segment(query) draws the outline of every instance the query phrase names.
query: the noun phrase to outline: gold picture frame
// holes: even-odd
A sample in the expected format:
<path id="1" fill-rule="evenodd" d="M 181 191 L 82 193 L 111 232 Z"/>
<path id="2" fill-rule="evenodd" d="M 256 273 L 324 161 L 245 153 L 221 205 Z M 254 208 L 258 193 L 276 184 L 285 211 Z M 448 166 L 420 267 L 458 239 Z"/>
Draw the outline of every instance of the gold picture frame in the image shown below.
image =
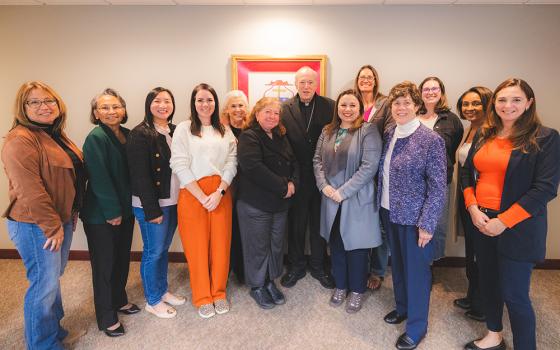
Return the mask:
<path id="1" fill-rule="evenodd" d="M 295 82 L 293 76 L 297 70 L 307 65 L 318 73 L 318 87 L 317 94 L 322 95 L 326 93 L 326 73 L 327 55 L 308 55 L 286 56 L 281 57 L 258 55 L 231 55 L 232 89 L 242 91 L 248 96 L 250 106 L 259 98 L 265 96 L 274 96 L 284 100 L 289 98 L 295 94 Z"/>

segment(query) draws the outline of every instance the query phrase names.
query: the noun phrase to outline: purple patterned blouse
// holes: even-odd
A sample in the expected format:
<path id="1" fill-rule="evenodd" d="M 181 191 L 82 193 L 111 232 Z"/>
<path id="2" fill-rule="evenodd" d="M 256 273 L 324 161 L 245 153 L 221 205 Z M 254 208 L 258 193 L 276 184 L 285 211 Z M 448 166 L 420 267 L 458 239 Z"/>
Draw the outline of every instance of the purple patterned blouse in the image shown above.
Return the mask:
<path id="1" fill-rule="evenodd" d="M 447 187 L 446 182 L 447 161 L 444 140 L 436 133 L 421 124 L 410 136 L 397 140 L 392 154 L 390 166 L 389 200 L 390 212 L 390 221 L 395 224 L 408 225 L 414 225 L 433 234 L 444 205 Z M 395 131 L 394 127 L 385 133 L 383 151 L 380 161 L 378 183 L 378 203 L 381 203 L 381 193 L 383 189 L 383 166 L 388 147 Z"/>

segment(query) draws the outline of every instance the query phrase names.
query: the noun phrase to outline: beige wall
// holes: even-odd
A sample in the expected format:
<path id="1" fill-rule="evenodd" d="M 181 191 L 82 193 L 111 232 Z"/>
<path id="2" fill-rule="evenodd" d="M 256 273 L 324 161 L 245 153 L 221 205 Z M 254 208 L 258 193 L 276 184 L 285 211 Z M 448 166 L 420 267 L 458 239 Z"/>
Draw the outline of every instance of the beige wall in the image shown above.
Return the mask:
<path id="1" fill-rule="evenodd" d="M 428 75 L 438 75 L 446 84 L 450 101 L 454 104 L 460 93 L 477 83 L 492 88 L 509 76 L 524 77 L 535 89 L 540 113 L 545 124 L 560 129 L 556 105 L 560 91 L 556 82 L 560 74 L 558 59 L 560 55 L 560 6 L 417 6 L 279 7 L 194 7 L 44 6 L 18 7 L 0 6 L 0 126 L 0 135 L 8 132 L 12 117 L 11 109 L 16 90 L 23 81 L 35 79 L 46 81 L 60 93 L 69 107 L 69 134 L 80 146 L 92 126 L 88 122 L 88 104 L 93 95 L 108 86 L 118 89 L 127 100 L 130 118 L 127 126 L 132 127 L 142 119 L 144 95 L 153 87 L 160 85 L 170 88 L 176 94 L 177 104 L 176 122 L 186 119 L 188 104 L 187 95 L 195 84 L 204 81 L 213 85 L 221 97 L 231 86 L 229 59 L 231 54 L 264 54 L 268 55 L 325 54 L 329 57 L 327 94 L 333 97 L 342 89 L 350 85 L 358 67 L 366 63 L 372 63 L 380 72 L 382 89 L 385 93 L 395 83 L 406 79 L 418 82 Z M 549 205 L 550 220 L 547 258 L 560 258 L 560 200 Z M 74 237 L 73 249 L 87 250 L 86 239 L 80 226 Z M 0 178 L 0 208 L 7 206 L 7 181 L 3 172 Z M 4 225 L 0 225 L 0 248 L 13 248 Z M 462 256 L 462 242 L 449 241 L 449 255 Z M 141 240 L 137 231 L 133 245 L 133 250 L 141 250 Z M 172 249 L 180 252 L 181 248 L 176 236 Z"/>

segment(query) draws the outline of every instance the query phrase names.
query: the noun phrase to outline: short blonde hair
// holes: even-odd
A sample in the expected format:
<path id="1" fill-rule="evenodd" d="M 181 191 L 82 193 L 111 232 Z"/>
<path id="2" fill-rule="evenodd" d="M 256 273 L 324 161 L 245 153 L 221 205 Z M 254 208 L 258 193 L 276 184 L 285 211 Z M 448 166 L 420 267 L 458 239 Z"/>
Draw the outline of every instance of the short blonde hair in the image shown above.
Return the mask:
<path id="1" fill-rule="evenodd" d="M 67 109 L 65 104 L 59 95 L 47 84 L 39 81 L 28 81 L 21 85 L 17 93 L 14 108 L 14 119 L 12 124 L 12 128 L 21 125 L 31 129 L 35 129 L 37 128 L 28 117 L 26 112 L 25 105 L 30 92 L 34 89 L 40 89 L 51 95 L 56 100 L 59 111 L 59 117 L 53 122 L 53 134 L 59 134 L 64 130 L 66 122 Z"/>

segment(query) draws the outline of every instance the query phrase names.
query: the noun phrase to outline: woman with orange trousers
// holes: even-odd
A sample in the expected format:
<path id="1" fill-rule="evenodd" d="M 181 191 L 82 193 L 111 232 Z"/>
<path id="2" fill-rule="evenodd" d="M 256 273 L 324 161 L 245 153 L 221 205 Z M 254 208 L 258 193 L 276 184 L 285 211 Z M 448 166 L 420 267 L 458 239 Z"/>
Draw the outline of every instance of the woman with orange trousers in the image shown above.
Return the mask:
<path id="1" fill-rule="evenodd" d="M 231 236 L 232 208 L 231 194 L 228 188 L 237 171 L 236 146 L 236 139 L 230 128 L 220 123 L 218 98 L 214 88 L 203 83 L 196 86 L 191 95 L 191 119 L 179 124 L 176 129 L 171 148 L 170 166 L 179 179 L 181 188 L 178 201 L 178 224 L 180 236 L 188 264 L 193 303 L 202 318 L 208 318 L 217 314 L 223 314 L 229 312 L 229 304 L 226 298 L 226 287 L 228 275 Z"/>

